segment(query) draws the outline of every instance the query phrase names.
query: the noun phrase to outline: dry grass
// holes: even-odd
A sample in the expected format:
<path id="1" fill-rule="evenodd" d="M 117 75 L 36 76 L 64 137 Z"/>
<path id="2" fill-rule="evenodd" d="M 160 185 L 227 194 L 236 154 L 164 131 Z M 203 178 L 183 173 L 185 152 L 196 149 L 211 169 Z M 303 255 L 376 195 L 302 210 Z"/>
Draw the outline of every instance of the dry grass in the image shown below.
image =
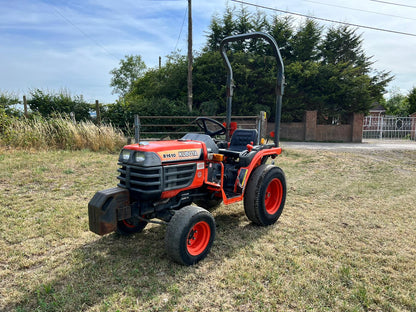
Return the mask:
<path id="1" fill-rule="evenodd" d="M 68 118 L 64 117 L 60 117 L 48 119 L 39 116 L 32 119 L 20 118 L 22 119 L 12 119 L 8 120 L 7 125 L 0 134 L 0 145 L 23 149 L 40 150 L 62 149 L 67 150 L 75 150 L 88 149 L 92 151 L 114 151 L 121 148 L 125 142 L 124 136 L 121 131 L 109 125 L 97 126 L 90 121 L 74 123 Z"/>
<path id="2" fill-rule="evenodd" d="M 278 223 L 269 227 L 257 227 L 247 222 L 242 205 L 223 206 L 213 212 L 219 229 L 210 256 L 194 267 L 182 267 L 167 259 L 163 247 L 164 227 L 151 225 L 142 233 L 124 239 L 114 234 L 99 237 L 88 231 L 87 203 L 96 191 L 116 185 L 116 155 L 83 151 L 71 152 L 64 151 L 42 152 L 4 151 L 0 153 L 0 186 L 3 191 L 0 204 L 0 310 L 9 311 L 306 311 L 416 311 L 415 284 L 416 232 L 415 214 L 416 180 L 416 152 L 386 152 L 354 153 L 303 151 L 288 150 L 278 160 L 288 179 L 288 194 L 286 207 Z"/>

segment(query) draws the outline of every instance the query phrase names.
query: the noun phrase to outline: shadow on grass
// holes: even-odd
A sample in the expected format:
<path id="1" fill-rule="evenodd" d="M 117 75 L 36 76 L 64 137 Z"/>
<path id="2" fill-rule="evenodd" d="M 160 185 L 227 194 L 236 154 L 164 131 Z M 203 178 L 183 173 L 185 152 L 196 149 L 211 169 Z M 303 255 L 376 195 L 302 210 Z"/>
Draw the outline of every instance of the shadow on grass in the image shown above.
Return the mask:
<path id="1" fill-rule="evenodd" d="M 246 222 L 244 212 L 237 213 L 217 214 L 216 218 L 217 228 L 217 235 L 211 252 L 206 259 L 194 266 L 190 267 L 181 266 L 173 262 L 168 258 L 164 249 L 165 228 L 161 226 L 151 226 L 142 233 L 124 237 L 114 234 L 107 235 L 74 250 L 67 260 L 68 268 L 57 274 L 52 279 L 27 293 L 23 300 L 6 306 L 6 311 L 82 311 L 93 307 L 101 311 L 109 310 L 113 311 L 115 306 L 128 307 L 145 307 L 149 310 L 166 310 L 172 308 L 183 293 L 192 290 L 192 285 L 188 290 L 179 285 L 185 280 L 196 279 L 192 274 L 198 274 L 198 267 L 209 266 L 211 270 L 215 270 L 225 257 L 232 258 L 242 247 L 251 244 L 269 232 L 270 228 L 258 227 Z"/>

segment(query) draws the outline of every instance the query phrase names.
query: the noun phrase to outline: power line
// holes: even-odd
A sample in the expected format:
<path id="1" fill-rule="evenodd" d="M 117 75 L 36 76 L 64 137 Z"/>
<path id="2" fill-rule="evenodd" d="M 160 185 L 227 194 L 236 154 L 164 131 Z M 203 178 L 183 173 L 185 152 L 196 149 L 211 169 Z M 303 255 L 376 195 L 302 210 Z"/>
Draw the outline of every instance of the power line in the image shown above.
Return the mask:
<path id="1" fill-rule="evenodd" d="M 183 27 L 185 22 L 186 16 L 187 18 L 188 7 L 186 7 L 182 23 L 179 35 L 178 34 L 177 42 L 176 42 L 174 51 L 176 51 L 178 44 L 179 41 L 183 30 Z"/>
<path id="2" fill-rule="evenodd" d="M 242 4 L 253 6 L 264 9 L 281 12 L 287 14 L 299 16 L 322 21 L 341 24 L 353 27 L 363 28 L 373 30 L 387 32 L 392 33 L 409 36 L 416 37 L 416 34 L 397 31 L 379 28 L 375 27 L 367 26 L 356 24 L 338 21 L 324 18 L 316 17 L 309 15 L 283 10 L 273 8 L 246 2 L 245 1 L 237 0 L 231 0 L 232 2 L 236 2 Z"/>
<path id="3" fill-rule="evenodd" d="M 371 13 L 380 15 L 387 16 L 404 19 L 412 20 L 416 20 L 415 18 L 406 17 L 389 14 L 378 12 L 367 10 L 360 9 L 354 8 L 338 5 L 326 3 L 324 3 L 316 1 L 306 0 L 302 0 L 305 2 L 306 2 L 323 5 L 335 7 L 346 9 L 363 12 L 367 13 Z"/>
<path id="4" fill-rule="evenodd" d="M 93 38 L 86 33 L 80 28 L 70 20 L 63 14 L 54 6 L 52 6 L 56 13 L 65 20 L 65 21 L 76 29 L 88 39 L 91 41 L 100 48 L 107 54 L 112 57 L 116 60 L 119 61 L 119 58 L 118 58 L 110 52 L 101 44 Z"/>
<path id="5" fill-rule="evenodd" d="M 376 2 L 386 4 L 394 5 L 399 6 L 412 8 L 416 8 L 416 6 L 407 5 L 403 4 L 396 3 L 384 1 L 375 0 L 371 0 L 369 1 Z"/>

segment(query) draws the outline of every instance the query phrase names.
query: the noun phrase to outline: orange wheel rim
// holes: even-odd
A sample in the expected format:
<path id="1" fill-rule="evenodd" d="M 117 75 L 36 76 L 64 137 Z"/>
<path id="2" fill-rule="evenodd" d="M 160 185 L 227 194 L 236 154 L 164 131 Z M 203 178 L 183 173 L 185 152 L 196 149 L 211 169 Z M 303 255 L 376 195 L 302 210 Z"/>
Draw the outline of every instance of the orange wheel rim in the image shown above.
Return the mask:
<path id="1" fill-rule="evenodd" d="M 126 220 L 122 220 L 123 224 L 127 227 L 129 228 L 133 228 L 136 226 L 130 223 Z"/>
<path id="2" fill-rule="evenodd" d="M 201 222 L 196 223 L 189 232 L 187 236 L 187 250 L 190 255 L 195 256 L 199 255 L 204 252 L 208 245 L 211 235 L 211 231 L 210 227 L 207 222 L 203 221 L 199 221 Z"/>
<path id="3" fill-rule="evenodd" d="M 266 191 L 265 198 L 265 208 L 268 214 L 272 215 L 276 213 L 278 211 L 281 204 L 283 192 L 283 186 L 280 180 L 276 178 L 269 183 L 269 184 Z"/>

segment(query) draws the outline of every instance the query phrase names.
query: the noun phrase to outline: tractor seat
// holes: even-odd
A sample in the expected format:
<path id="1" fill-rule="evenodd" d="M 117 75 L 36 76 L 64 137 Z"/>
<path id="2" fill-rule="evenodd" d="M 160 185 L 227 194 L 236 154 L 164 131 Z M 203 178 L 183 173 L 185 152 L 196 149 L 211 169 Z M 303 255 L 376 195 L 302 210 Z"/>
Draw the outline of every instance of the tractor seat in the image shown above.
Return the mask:
<path id="1" fill-rule="evenodd" d="M 231 140 L 229 148 L 229 150 L 240 152 L 241 152 L 247 149 L 247 144 L 251 144 L 256 145 L 258 144 L 258 133 L 256 129 L 236 129 L 233 134 Z"/>
<path id="2" fill-rule="evenodd" d="M 238 158 L 243 151 L 247 150 L 247 144 L 251 144 L 256 145 L 258 144 L 258 133 L 256 129 L 236 129 L 233 134 L 231 140 L 230 145 L 228 149 L 220 149 L 220 153 L 221 153 L 228 157 Z"/>

